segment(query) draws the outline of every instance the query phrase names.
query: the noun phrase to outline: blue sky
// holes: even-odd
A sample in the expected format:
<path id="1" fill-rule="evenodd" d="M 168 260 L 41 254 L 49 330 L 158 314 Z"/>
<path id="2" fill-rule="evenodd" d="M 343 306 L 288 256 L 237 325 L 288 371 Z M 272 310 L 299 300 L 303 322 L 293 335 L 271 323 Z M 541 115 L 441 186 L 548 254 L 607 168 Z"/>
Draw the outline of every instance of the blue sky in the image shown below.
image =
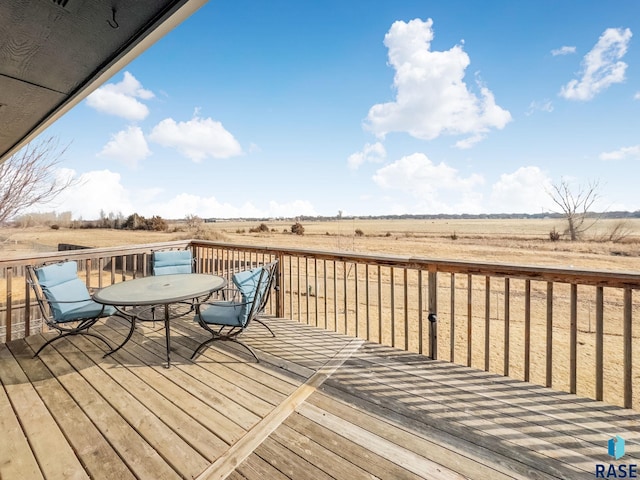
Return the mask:
<path id="1" fill-rule="evenodd" d="M 210 2 L 122 70 L 45 132 L 70 145 L 58 174 L 77 178 L 77 185 L 44 210 L 72 211 L 75 218 L 96 219 L 100 211 L 170 218 L 201 217 L 274 217 L 304 215 L 369 215 L 415 213 L 535 213 L 553 209 L 547 190 L 562 179 L 577 186 L 599 181 L 599 210 L 640 210 L 638 183 L 640 148 L 640 2 L 629 0 L 610 2 L 584 0 L 400 1 L 357 0 L 293 1 L 220 0 Z"/>

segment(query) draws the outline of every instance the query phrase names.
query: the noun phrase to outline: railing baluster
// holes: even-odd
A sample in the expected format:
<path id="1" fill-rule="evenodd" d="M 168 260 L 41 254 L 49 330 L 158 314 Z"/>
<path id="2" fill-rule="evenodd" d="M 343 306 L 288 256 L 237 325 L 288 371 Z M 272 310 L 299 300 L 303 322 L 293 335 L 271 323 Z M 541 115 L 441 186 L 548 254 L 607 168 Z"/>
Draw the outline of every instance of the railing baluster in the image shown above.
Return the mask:
<path id="1" fill-rule="evenodd" d="M 625 408 L 633 409 L 633 364 L 632 347 L 633 342 L 632 319 L 632 289 L 628 287 L 624 289 L 624 302 L 623 325 L 623 357 L 624 379 L 624 397 L 623 404 Z"/>
<path id="2" fill-rule="evenodd" d="M 524 379 L 526 382 L 530 381 L 530 350 L 531 344 L 530 340 L 531 324 L 531 282 L 528 278 L 525 282 L 525 307 L 524 341 Z"/>
<path id="3" fill-rule="evenodd" d="M 455 273 L 451 273 L 450 276 L 450 361 L 454 363 L 455 355 L 455 292 Z"/>
<path id="4" fill-rule="evenodd" d="M 438 294 L 437 272 L 431 269 L 429 271 L 429 316 L 433 315 L 437 319 L 437 302 Z M 437 325 L 437 321 L 433 321 L 429 320 L 430 336 L 430 352 L 429 356 L 434 360 L 438 358 L 438 346 Z"/>
<path id="5" fill-rule="evenodd" d="M 327 298 L 329 290 L 327 287 L 327 259 L 322 260 L 322 274 L 323 280 L 322 285 L 322 289 L 324 301 L 324 328 L 326 331 L 328 322 L 327 311 Z"/>
<path id="6" fill-rule="evenodd" d="M 334 331 L 338 332 L 338 307 L 337 278 L 337 263 L 334 259 L 333 264 L 333 283 L 334 317 Z"/>
<path id="7" fill-rule="evenodd" d="M 508 277 L 504 279 L 504 364 L 503 371 L 505 376 L 509 375 L 510 346 L 510 280 Z"/>
<path id="8" fill-rule="evenodd" d="M 409 316 L 408 293 L 408 269 L 405 267 L 403 270 L 403 297 L 404 319 L 404 350 L 407 351 L 409 350 Z"/>
<path id="9" fill-rule="evenodd" d="M 293 320 L 294 317 L 293 306 L 293 297 L 294 299 L 293 290 L 293 258 L 294 257 L 290 256 L 288 257 L 289 261 L 289 305 L 290 313 L 289 311 L 290 316 Z"/>
<path id="10" fill-rule="evenodd" d="M 302 321 L 301 310 L 301 304 L 300 289 L 301 285 L 300 264 L 300 258 L 298 255 L 297 260 L 297 311 L 298 321 L 300 322 Z"/>
<path id="11" fill-rule="evenodd" d="M 12 339 L 13 314 L 12 301 L 12 287 L 13 267 L 5 268 L 6 299 L 5 324 L 5 332 L 6 342 L 10 342 Z"/>
<path id="12" fill-rule="evenodd" d="M 25 319 L 25 337 L 31 335 L 31 288 L 27 280 L 26 270 L 24 274 L 25 300 L 25 313 L 24 311 Z"/>
<path id="13" fill-rule="evenodd" d="M 369 265 L 367 262 L 365 265 L 365 291 L 366 313 L 366 340 L 370 340 L 370 297 L 369 274 Z"/>
<path id="14" fill-rule="evenodd" d="M 316 328 L 319 325 L 318 320 L 318 298 L 319 294 L 318 289 L 318 283 L 317 264 L 317 260 L 318 259 L 314 258 L 314 290 L 315 298 L 314 296 L 315 304 L 315 324 Z"/>
<path id="15" fill-rule="evenodd" d="M 553 286 L 553 282 L 547 282 L 547 294 L 546 298 L 547 302 L 546 329 L 546 387 L 552 387 L 553 363 Z"/>
<path id="16" fill-rule="evenodd" d="M 344 295 L 344 306 L 343 304 L 344 310 L 344 334 L 346 335 L 348 332 L 348 275 L 347 264 L 346 260 L 343 264 L 343 273 Z"/>
<path id="17" fill-rule="evenodd" d="M 419 268 L 418 273 L 418 317 L 419 339 L 418 352 L 422 355 L 424 351 L 423 338 L 424 334 L 423 327 L 424 329 L 423 306 L 423 270 Z"/>
<path id="18" fill-rule="evenodd" d="M 354 294 L 355 298 L 354 302 L 355 308 L 355 337 L 358 338 L 359 336 L 359 300 L 358 269 L 358 265 L 356 262 L 354 265 Z"/>
<path id="19" fill-rule="evenodd" d="M 604 303 L 603 286 L 596 286 L 596 315 L 595 362 L 596 366 L 595 379 L 595 400 L 603 400 L 603 372 L 604 368 L 603 353 L 604 320 Z"/>
<path id="20" fill-rule="evenodd" d="M 394 267 L 390 267 L 390 292 L 391 298 L 390 302 L 391 314 L 391 346 L 395 348 L 395 274 Z"/>
<path id="21" fill-rule="evenodd" d="M 377 267 L 377 282 L 378 286 L 377 290 L 378 296 L 377 301 L 378 299 L 378 341 L 381 345 L 383 343 L 382 328 L 383 323 L 382 320 L 382 288 L 381 271 L 381 267 L 379 264 Z"/>
<path id="22" fill-rule="evenodd" d="M 310 293 L 309 274 L 308 269 L 309 271 L 308 257 L 305 257 L 305 275 L 306 307 L 306 324 L 309 325 L 310 323 L 310 301 L 309 303 L 310 297 Z"/>
<path id="23" fill-rule="evenodd" d="M 490 277 L 486 275 L 485 280 L 485 353 L 485 371 L 489 371 L 490 367 L 490 330 L 491 332 L 490 323 L 490 293 L 491 295 L 490 286 Z"/>
<path id="24" fill-rule="evenodd" d="M 467 366 L 471 367 L 472 363 L 472 336 L 473 326 L 472 322 L 473 318 L 473 306 L 472 275 L 468 273 L 467 278 Z"/>
<path id="25" fill-rule="evenodd" d="M 571 284 L 570 289 L 570 331 L 569 358 L 570 366 L 569 364 L 570 381 L 569 392 L 575 394 L 577 390 L 577 290 L 577 284 Z"/>

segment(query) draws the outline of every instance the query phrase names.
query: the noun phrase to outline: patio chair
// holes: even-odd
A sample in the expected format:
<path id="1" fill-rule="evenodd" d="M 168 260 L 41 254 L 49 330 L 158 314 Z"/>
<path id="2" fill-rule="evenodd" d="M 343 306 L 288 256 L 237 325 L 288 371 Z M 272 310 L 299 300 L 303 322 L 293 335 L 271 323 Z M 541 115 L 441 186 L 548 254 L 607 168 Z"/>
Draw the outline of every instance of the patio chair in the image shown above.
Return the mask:
<path id="1" fill-rule="evenodd" d="M 169 251 L 154 251 L 152 254 L 152 271 L 153 275 L 162 275 L 188 273 L 192 273 L 194 269 L 194 263 L 195 261 L 190 250 L 173 250 Z"/>
<path id="2" fill-rule="evenodd" d="M 26 266 L 27 280 L 34 291 L 36 300 L 47 325 L 58 331 L 58 336 L 50 339 L 36 351 L 34 358 L 47 346 L 53 342 L 68 336 L 81 334 L 91 336 L 100 340 L 111 350 L 114 349 L 102 335 L 88 331 L 99 319 L 111 316 L 121 316 L 114 307 L 102 305 L 93 301 L 85 283 L 77 276 L 77 264 L 74 260 L 37 267 L 31 266 Z"/>
<path id="3" fill-rule="evenodd" d="M 268 264 L 253 269 L 235 273 L 231 279 L 236 288 L 235 297 L 229 300 L 197 303 L 195 319 L 199 325 L 210 333 L 211 337 L 199 345 L 193 352 L 192 359 L 205 347 L 218 340 L 234 342 L 246 348 L 259 363 L 258 357 L 252 348 L 238 339 L 239 335 L 246 330 L 249 326 L 264 309 L 268 301 L 277 269 L 277 260 Z"/>
<path id="4" fill-rule="evenodd" d="M 152 273 L 154 276 L 175 274 L 186 274 L 193 273 L 194 269 L 195 260 L 192 255 L 191 250 L 168 250 L 164 251 L 156 251 L 152 252 Z M 184 313 L 184 315 L 193 311 L 193 306 L 196 299 L 186 302 L 180 302 L 189 306 L 189 310 Z M 155 320 L 155 316 L 156 306 L 150 308 L 151 314 L 151 319 Z"/>

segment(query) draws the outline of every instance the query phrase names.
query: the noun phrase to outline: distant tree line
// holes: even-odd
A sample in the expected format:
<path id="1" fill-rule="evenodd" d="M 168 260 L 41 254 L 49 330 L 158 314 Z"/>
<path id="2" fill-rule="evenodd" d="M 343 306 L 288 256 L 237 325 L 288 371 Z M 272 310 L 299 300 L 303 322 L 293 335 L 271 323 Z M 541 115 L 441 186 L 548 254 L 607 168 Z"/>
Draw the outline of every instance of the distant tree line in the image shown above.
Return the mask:
<path id="1" fill-rule="evenodd" d="M 132 214 L 125 218 L 122 213 L 113 214 L 113 212 L 107 213 L 101 210 L 99 219 L 95 220 L 71 220 L 72 216 L 71 212 L 64 212 L 59 214 L 54 212 L 42 213 L 25 214 L 17 218 L 14 223 L 21 227 L 28 227 L 38 225 L 45 225 L 49 226 L 53 229 L 59 229 L 60 227 L 76 229 L 91 229 L 95 228 L 116 229 L 157 231 L 167 231 L 169 226 L 166 220 L 159 216 L 154 216 L 147 218 L 136 213 Z"/>

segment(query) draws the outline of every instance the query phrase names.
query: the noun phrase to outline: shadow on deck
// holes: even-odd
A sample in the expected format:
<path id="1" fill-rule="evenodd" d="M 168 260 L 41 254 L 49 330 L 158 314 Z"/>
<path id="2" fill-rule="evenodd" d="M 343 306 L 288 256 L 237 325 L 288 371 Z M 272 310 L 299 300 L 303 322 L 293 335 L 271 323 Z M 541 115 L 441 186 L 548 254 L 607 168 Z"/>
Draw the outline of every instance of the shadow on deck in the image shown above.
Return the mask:
<path id="1" fill-rule="evenodd" d="M 46 337 L 39 335 L 0 346 L 0 478 L 87 478 L 310 479 L 407 478 L 550 479 L 595 478 L 596 464 L 637 464 L 640 457 L 640 413 L 488 373 L 365 342 L 282 319 L 266 319 L 276 334 L 274 339 L 257 323 L 244 336 L 262 361 L 256 365 L 243 350 L 226 344 L 210 348 L 193 362 L 188 359 L 204 334 L 188 320 L 172 323 L 172 368 L 164 369 L 164 332 L 162 323 L 141 325 L 125 348 L 104 360 L 102 346 L 83 336 L 57 342 L 43 351 L 39 360 L 31 356 Z M 617 461 L 607 455 L 607 441 L 618 434 L 626 440 L 626 455 Z M 97 328 L 116 342 L 128 329 L 118 319 L 111 319 Z"/>

